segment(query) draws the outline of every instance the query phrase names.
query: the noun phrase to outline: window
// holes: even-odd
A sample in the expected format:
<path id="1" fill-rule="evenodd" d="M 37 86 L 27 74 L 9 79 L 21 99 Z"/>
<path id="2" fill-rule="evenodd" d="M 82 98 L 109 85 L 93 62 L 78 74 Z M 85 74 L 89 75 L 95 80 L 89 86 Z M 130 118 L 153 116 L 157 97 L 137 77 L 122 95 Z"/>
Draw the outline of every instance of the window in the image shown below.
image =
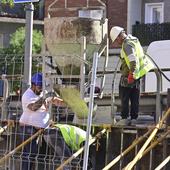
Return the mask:
<path id="1" fill-rule="evenodd" d="M 164 16 L 163 18 L 164 14 L 164 3 L 146 3 L 145 6 L 145 23 L 160 23 L 164 22 Z"/>

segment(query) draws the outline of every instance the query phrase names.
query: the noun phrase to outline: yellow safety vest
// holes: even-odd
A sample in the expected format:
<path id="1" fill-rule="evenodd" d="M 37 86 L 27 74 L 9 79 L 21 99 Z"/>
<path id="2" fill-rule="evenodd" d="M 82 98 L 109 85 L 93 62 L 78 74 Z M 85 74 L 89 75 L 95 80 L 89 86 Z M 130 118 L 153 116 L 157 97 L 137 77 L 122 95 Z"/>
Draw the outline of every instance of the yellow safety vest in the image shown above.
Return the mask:
<path id="1" fill-rule="evenodd" d="M 136 68 L 134 72 L 134 78 L 137 79 L 141 78 L 142 77 L 152 69 L 155 67 L 152 61 L 144 54 L 143 49 L 140 43 L 137 38 L 135 39 L 127 39 L 127 43 L 131 45 L 134 49 L 135 50 L 136 62 Z M 122 46 L 121 53 L 121 57 L 124 58 L 127 65 L 130 70 L 130 62 L 128 57 L 125 52 L 123 48 L 123 44 Z"/>
<path id="2" fill-rule="evenodd" d="M 63 124 L 55 124 L 54 126 L 59 128 L 66 143 L 72 150 L 77 151 L 79 148 L 80 150 L 81 144 L 81 143 L 85 141 L 86 139 L 86 132 L 83 130 L 75 126 Z"/>

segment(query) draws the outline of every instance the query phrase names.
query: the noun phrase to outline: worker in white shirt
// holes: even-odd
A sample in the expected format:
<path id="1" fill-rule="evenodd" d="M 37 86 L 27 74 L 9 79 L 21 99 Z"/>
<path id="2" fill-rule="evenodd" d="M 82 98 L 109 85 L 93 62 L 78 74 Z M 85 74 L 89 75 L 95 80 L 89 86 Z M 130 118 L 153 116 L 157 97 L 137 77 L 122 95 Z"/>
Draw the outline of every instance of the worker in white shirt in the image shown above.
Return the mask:
<path id="1" fill-rule="evenodd" d="M 34 134 L 38 130 L 42 128 L 46 128 L 50 123 L 50 115 L 48 111 L 48 103 L 50 102 L 54 103 L 58 105 L 62 105 L 63 104 L 63 100 L 57 97 L 51 97 L 45 98 L 43 97 L 42 88 L 42 81 L 43 83 L 42 77 L 42 73 L 36 73 L 32 76 L 31 83 L 31 87 L 26 90 L 22 97 L 22 104 L 23 112 L 19 121 L 20 125 L 19 130 L 21 140 L 24 141 Z M 22 169 L 25 170 L 31 170 L 33 165 L 33 161 L 36 156 L 38 151 L 38 147 L 37 138 L 35 138 L 28 144 L 24 147 L 22 157 Z"/>

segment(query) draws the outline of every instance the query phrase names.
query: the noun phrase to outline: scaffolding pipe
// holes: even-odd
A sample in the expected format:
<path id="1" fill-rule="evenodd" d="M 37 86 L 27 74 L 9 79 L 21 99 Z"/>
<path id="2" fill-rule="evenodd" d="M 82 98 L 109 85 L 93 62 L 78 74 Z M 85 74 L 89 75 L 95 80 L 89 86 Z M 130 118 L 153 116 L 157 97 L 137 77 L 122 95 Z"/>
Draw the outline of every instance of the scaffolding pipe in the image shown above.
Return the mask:
<path id="1" fill-rule="evenodd" d="M 101 170 L 108 170 L 114 165 L 123 157 L 131 151 L 135 146 L 141 142 L 146 138 L 147 138 L 148 135 L 152 132 L 153 128 L 151 129 L 145 133 L 145 134 L 134 140 L 132 144 L 119 155 L 106 166 Z"/>
<path id="2" fill-rule="evenodd" d="M 107 35 L 107 33 L 104 38 L 105 47 L 103 48 L 105 52 L 105 56 L 104 65 L 103 74 L 101 82 L 101 91 L 99 97 L 100 98 L 104 97 L 103 96 L 104 87 L 105 83 L 106 75 L 104 74 L 108 65 L 108 61 L 109 51 L 109 41 Z M 99 56 L 100 56 L 103 54 L 100 52 Z"/>
<path id="3" fill-rule="evenodd" d="M 96 81 L 96 77 L 97 67 L 98 59 L 99 57 L 97 52 L 95 52 L 94 55 L 93 60 L 92 75 L 91 80 L 90 91 L 90 95 L 89 110 L 87 122 L 87 130 L 86 137 L 85 146 L 84 159 L 83 166 L 83 170 L 87 170 L 88 161 L 89 151 L 89 147 L 90 135 L 91 131 L 92 117 L 93 110 L 94 100 L 94 94 Z"/>
<path id="4" fill-rule="evenodd" d="M 170 134 L 170 130 L 169 130 L 166 132 L 159 138 L 155 141 L 144 151 L 142 155 L 139 159 L 139 160 L 144 156 L 156 146 L 165 139 L 168 134 Z"/>
<path id="5" fill-rule="evenodd" d="M 158 130 L 162 127 L 163 123 L 168 116 L 169 116 L 170 112 L 170 107 L 166 112 L 162 118 L 157 124 L 153 131 L 149 137 L 140 150 L 133 160 L 123 169 L 126 170 L 131 170 L 140 158 L 141 158 L 144 151 L 147 147 L 151 141 L 155 136 Z"/>
<path id="6" fill-rule="evenodd" d="M 144 151 L 142 156 L 144 156 L 152 149 L 158 144 L 161 142 L 162 142 L 162 139 L 163 141 L 170 132 L 170 130 L 169 130 L 166 132 L 160 137 L 155 141 Z"/>
<path id="7" fill-rule="evenodd" d="M 86 44 L 87 46 L 86 41 L 86 37 L 84 36 L 82 37 L 81 50 L 81 55 L 82 59 L 81 63 L 80 72 L 81 79 L 80 80 L 80 91 L 81 99 L 84 99 L 85 88 L 84 83 L 85 85 L 85 70 L 86 72 L 85 68 L 85 64 L 86 63 L 82 62 L 86 60 L 86 47 L 87 49 Z"/>
<path id="8" fill-rule="evenodd" d="M 84 146 L 82 147 L 69 158 L 59 166 L 56 170 L 62 170 L 64 166 L 71 162 L 71 161 L 77 157 L 83 152 L 85 147 Z M 97 133 L 97 134 L 94 138 L 90 139 L 89 146 L 92 144 L 106 132 L 106 129 L 103 129 L 101 132 Z"/>
<path id="9" fill-rule="evenodd" d="M 0 165 L 4 164 L 7 159 L 11 157 L 14 153 L 18 151 L 23 147 L 33 140 L 35 138 L 41 134 L 44 130 L 45 129 L 41 129 L 39 130 L 33 135 L 29 138 L 19 145 L 14 149 L 7 154 L 3 157 L 0 159 Z"/>
<path id="10" fill-rule="evenodd" d="M 161 170 L 170 160 L 170 155 L 162 162 L 160 162 L 162 163 L 158 165 L 155 169 L 156 170 Z"/>

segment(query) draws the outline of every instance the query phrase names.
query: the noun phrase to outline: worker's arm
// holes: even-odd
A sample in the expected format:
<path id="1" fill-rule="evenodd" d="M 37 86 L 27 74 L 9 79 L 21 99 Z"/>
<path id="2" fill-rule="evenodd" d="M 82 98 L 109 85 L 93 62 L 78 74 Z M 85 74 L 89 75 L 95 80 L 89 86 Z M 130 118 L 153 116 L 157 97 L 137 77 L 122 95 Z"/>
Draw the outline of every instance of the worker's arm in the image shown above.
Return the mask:
<path id="1" fill-rule="evenodd" d="M 130 61 L 129 66 L 128 80 L 128 84 L 132 84 L 135 80 L 134 76 L 134 72 L 136 68 L 136 65 L 137 61 L 136 61 L 137 59 L 135 55 L 135 50 L 132 44 L 127 43 L 124 47 L 124 50 L 129 59 L 129 63 Z"/>
<path id="2" fill-rule="evenodd" d="M 63 100 L 59 97 L 53 96 L 55 97 L 51 97 L 47 98 L 47 102 L 49 102 L 50 104 L 50 102 L 55 105 L 58 106 L 65 106 L 65 104 Z"/>
<path id="3" fill-rule="evenodd" d="M 42 96 L 40 99 L 33 103 L 28 104 L 28 106 L 27 106 L 31 111 L 35 111 L 39 109 L 45 102 L 45 100 Z"/>
<path id="4" fill-rule="evenodd" d="M 136 59 L 137 59 L 135 55 L 136 55 L 135 52 L 135 51 L 134 47 L 130 44 L 127 43 L 124 47 L 124 50 L 129 59 L 130 63 L 130 69 L 129 67 L 130 72 L 134 73 L 133 72 L 135 71 L 136 67 Z"/>

